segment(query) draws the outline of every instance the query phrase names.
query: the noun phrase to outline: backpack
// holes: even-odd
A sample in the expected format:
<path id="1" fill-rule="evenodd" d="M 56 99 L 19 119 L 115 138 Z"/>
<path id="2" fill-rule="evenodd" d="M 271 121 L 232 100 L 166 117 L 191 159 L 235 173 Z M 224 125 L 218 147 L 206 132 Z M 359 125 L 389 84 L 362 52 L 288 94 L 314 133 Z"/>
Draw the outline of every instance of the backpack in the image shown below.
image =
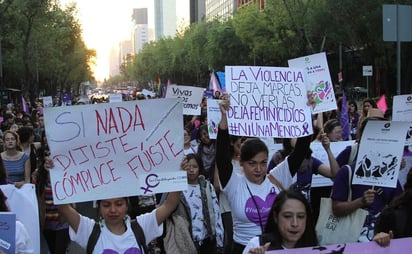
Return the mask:
<path id="1" fill-rule="evenodd" d="M 143 253 L 148 253 L 147 249 L 145 236 L 143 230 L 137 221 L 137 220 L 133 219 L 132 221 L 131 219 L 131 228 L 135 236 L 138 246 L 145 252 Z M 101 232 L 100 226 L 100 222 L 95 222 L 91 235 L 89 237 L 87 245 L 87 254 L 92 254 L 93 251 Z"/>

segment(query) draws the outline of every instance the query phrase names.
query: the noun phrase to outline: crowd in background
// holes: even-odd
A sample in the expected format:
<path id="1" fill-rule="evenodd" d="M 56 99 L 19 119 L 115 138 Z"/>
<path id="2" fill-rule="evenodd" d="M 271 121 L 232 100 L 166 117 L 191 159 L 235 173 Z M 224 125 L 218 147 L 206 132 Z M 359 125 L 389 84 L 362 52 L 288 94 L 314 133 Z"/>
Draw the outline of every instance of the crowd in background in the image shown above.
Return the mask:
<path id="1" fill-rule="evenodd" d="M 400 168 L 409 172 L 404 179 L 399 179 L 397 188 L 381 188 L 375 189 L 370 186 L 348 185 L 348 171 L 354 170 L 356 157 L 350 156 L 359 144 L 366 122 L 374 120 L 390 120 L 390 108 L 386 113 L 378 112 L 375 100 L 366 97 L 359 105 L 356 101 L 347 101 L 347 107 L 341 107 L 342 99 L 338 99 L 338 109 L 313 116 L 314 135 L 295 139 L 273 139 L 283 147 L 272 155 L 264 142 L 258 138 L 230 136 L 228 132 L 226 114 L 230 103 L 226 94 L 217 94 L 215 98 L 223 100 L 220 106 L 222 116 L 216 140 L 209 138 L 207 122 L 206 97 L 202 102 L 202 110 L 199 116 L 184 116 L 183 131 L 185 161 L 182 162 L 182 168 L 187 171 L 188 189 L 180 193 L 177 208 L 167 202 L 164 194 L 128 197 L 124 205 L 130 218 L 157 211 L 157 224 L 168 221 L 166 217 L 181 216 L 187 223 L 188 231 L 197 253 L 261 253 L 266 250 L 294 248 L 318 245 L 315 227 L 318 217 L 321 197 L 332 197 L 334 214 L 341 216 L 347 215 L 358 208 L 366 209 L 369 213 L 365 222 L 365 232 L 359 237 L 359 241 L 375 241 L 384 246 L 388 244 L 388 238 L 412 236 L 412 230 L 410 217 L 412 204 L 411 200 L 412 172 L 410 168 Z M 77 237 L 83 223 L 89 223 L 92 232 L 92 222 L 76 221 L 76 204 L 62 207 L 54 206 L 47 158 L 50 153 L 47 142 L 41 103 L 30 106 L 30 112 L 24 112 L 21 105 L 8 104 L 2 111 L 1 131 L 0 184 L 13 184 L 17 189 L 26 183 L 35 183 L 40 217 L 40 229 L 47 243 L 50 253 L 65 253 L 70 243 L 71 229 L 74 225 Z M 146 239 L 149 253 L 168 253 L 169 239 L 165 243 L 165 231 L 161 237 L 156 236 L 156 232 L 151 232 L 151 239 Z M 321 142 L 328 156 L 329 164 L 323 163 L 312 155 L 310 142 Z M 330 143 L 345 140 L 355 140 L 356 146 L 347 147 L 342 153 L 335 157 L 330 150 Z M 311 187 L 313 174 L 320 174 L 333 180 L 333 187 Z M 348 109 L 348 123 L 341 123 L 342 108 Z M 342 127 L 349 123 L 350 134 L 343 139 Z M 410 146 L 405 146 L 405 156 L 412 153 Z M 347 201 L 348 189 L 352 189 L 351 201 Z M 96 100 L 77 104 L 104 103 Z M 134 99 L 146 99 L 142 93 Z M 100 214 L 105 209 L 99 204 Z M 169 210 L 164 213 L 165 202 Z M 246 209 L 257 212 L 247 214 Z"/>

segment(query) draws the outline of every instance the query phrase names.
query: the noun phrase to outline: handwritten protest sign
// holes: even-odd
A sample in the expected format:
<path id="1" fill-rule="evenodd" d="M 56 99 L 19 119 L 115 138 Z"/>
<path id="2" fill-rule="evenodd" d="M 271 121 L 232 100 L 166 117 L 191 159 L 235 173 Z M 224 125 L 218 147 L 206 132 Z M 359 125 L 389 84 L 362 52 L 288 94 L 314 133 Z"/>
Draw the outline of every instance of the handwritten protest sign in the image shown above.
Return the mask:
<path id="1" fill-rule="evenodd" d="M 55 204 L 69 203 L 115 197 L 157 193 L 183 189 L 187 188 L 186 172 L 180 170 L 180 164 L 183 153 L 183 118 L 181 101 L 177 99 L 154 99 L 116 103 L 96 104 L 92 105 L 51 108 L 45 109 L 45 122 L 47 138 L 55 168 L 51 170 L 52 190 Z"/>
<path id="2" fill-rule="evenodd" d="M 290 249 L 285 250 L 269 251 L 264 253 L 271 254 L 333 254 L 331 253 L 340 254 L 379 254 L 387 253 L 398 254 L 409 253 L 412 242 L 412 237 L 407 237 L 409 238 L 391 239 L 390 245 L 386 247 L 381 247 L 374 241 L 363 243 L 351 243 L 335 245 L 310 247 Z"/>
<path id="3" fill-rule="evenodd" d="M 303 68 L 306 72 L 306 77 L 309 84 L 309 88 L 313 93 L 314 99 L 316 103 L 316 107 L 313 109 L 313 113 L 319 113 L 331 110 L 335 110 L 337 107 L 333 86 L 330 74 L 327 60 L 325 52 L 315 54 L 297 58 L 288 60 L 289 67 L 299 68 Z"/>
<path id="4" fill-rule="evenodd" d="M 396 187 L 401 161 L 402 160 L 405 137 L 409 124 L 406 122 L 390 121 L 368 121 L 363 132 L 359 148 L 352 184 L 359 184 L 386 187 Z"/>
<path id="5" fill-rule="evenodd" d="M 222 100 L 208 99 L 207 100 L 207 112 L 208 128 L 209 138 L 212 139 L 216 139 L 217 135 L 218 127 L 218 125 L 221 119 L 221 114 L 219 104 Z"/>
<path id="6" fill-rule="evenodd" d="M 398 95 L 393 97 L 393 113 L 392 120 L 395 121 L 406 121 L 410 122 L 409 130 L 408 131 L 406 137 L 405 145 L 412 145 L 412 94 L 409 94 L 405 95 Z"/>
<path id="7" fill-rule="evenodd" d="M 188 86 L 169 85 L 167 89 L 165 98 L 180 98 L 183 104 L 183 114 L 188 115 L 200 115 L 201 113 L 201 104 L 200 106 L 203 96 L 204 88 Z"/>
<path id="8" fill-rule="evenodd" d="M 230 107 L 227 114 L 229 129 L 229 134 L 240 136 L 271 137 L 295 137 L 306 136 L 312 134 L 311 111 L 310 107 L 306 105 L 307 101 L 307 95 L 303 70 L 299 69 L 280 67 L 236 66 L 226 66 L 225 70 L 226 84 L 226 89 L 230 96 Z"/>
<path id="9" fill-rule="evenodd" d="M 9 212 L 0 212 L 0 253 L 15 253 L 15 244 L 16 224 L 16 214 Z"/>

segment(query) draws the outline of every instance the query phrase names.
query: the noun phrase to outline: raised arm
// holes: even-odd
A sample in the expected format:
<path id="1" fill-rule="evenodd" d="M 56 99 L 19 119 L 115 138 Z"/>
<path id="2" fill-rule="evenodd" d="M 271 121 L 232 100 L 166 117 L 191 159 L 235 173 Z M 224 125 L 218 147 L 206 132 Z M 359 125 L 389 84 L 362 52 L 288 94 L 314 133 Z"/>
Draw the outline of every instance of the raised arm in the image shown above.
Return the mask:
<path id="1" fill-rule="evenodd" d="M 167 197 L 164 203 L 157 208 L 156 213 L 156 217 L 158 225 L 162 224 L 172 213 L 176 208 L 179 203 L 181 197 L 180 196 L 180 191 L 178 192 L 172 192 L 168 193 Z"/>
<path id="2" fill-rule="evenodd" d="M 77 233 L 78 228 L 80 223 L 80 214 L 69 204 L 64 204 L 60 205 L 56 205 L 60 214 L 68 223 L 73 230 Z"/>
<path id="3" fill-rule="evenodd" d="M 221 119 L 219 123 L 217 136 L 216 143 L 216 166 L 218 170 L 218 174 L 220 182 L 223 188 L 225 187 L 229 180 L 233 170 L 233 166 L 231 160 L 231 155 L 229 150 L 230 142 L 230 138 L 228 128 L 227 116 L 226 115 L 229 105 L 228 95 L 224 94 L 222 97 L 222 102 L 220 103 Z"/>
<path id="4" fill-rule="evenodd" d="M 330 141 L 325 132 L 321 134 L 321 139 L 322 145 L 325 150 L 327 154 L 329 163 L 329 168 L 328 166 L 330 173 L 326 176 L 332 179 L 334 179 L 339 169 L 339 166 L 334 155 L 333 154 L 330 148 Z M 325 176 L 327 175 L 323 174 L 321 174 Z"/>
<path id="5" fill-rule="evenodd" d="M 292 153 L 287 157 L 290 173 L 292 177 L 294 176 L 302 163 L 304 159 L 307 154 L 310 147 L 310 143 L 312 138 L 311 134 L 307 136 L 298 138 L 294 149 Z"/>

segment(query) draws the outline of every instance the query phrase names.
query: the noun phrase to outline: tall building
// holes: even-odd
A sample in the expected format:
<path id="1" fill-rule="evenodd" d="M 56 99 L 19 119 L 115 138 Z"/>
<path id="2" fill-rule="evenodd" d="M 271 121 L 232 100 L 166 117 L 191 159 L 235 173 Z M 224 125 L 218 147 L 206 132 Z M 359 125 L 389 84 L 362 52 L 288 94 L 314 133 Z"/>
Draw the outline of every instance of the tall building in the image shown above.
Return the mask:
<path id="1" fill-rule="evenodd" d="M 194 0 L 190 0 L 189 10 L 190 14 L 190 24 L 196 23 L 201 21 L 205 19 L 206 15 L 206 8 L 205 1 Z"/>
<path id="2" fill-rule="evenodd" d="M 133 57 L 132 43 L 130 40 L 126 40 L 119 43 L 118 60 L 119 69 L 122 66 L 126 65 L 131 62 Z"/>
<path id="3" fill-rule="evenodd" d="M 109 58 L 109 71 L 110 77 L 113 77 L 119 74 L 119 57 L 118 50 L 114 47 L 112 47 L 110 51 Z"/>
<path id="4" fill-rule="evenodd" d="M 209 21 L 217 18 L 218 19 L 222 21 L 232 17 L 237 9 L 237 6 L 238 0 L 205 0 L 205 4 L 206 16 L 205 14 L 206 21 Z"/>
<path id="5" fill-rule="evenodd" d="M 265 1 L 267 0 L 237 0 L 237 4 L 238 8 L 241 8 L 248 5 L 253 4 L 258 4 L 261 10 L 264 10 L 265 5 Z"/>
<path id="6" fill-rule="evenodd" d="M 136 54 L 140 52 L 145 44 L 149 42 L 148 21 L 148 9 L 146 8 L 136 8 L 138 9 L 133 9 L 132 20 L 133 25 L 132 34 L 132 45 L 133 53 Z"/>
<path id="7" fill-rule="evenodd" d="M 177 28 L 176 25 L 176 0 L 154 0 L 154 10 L 155 16 L 154 14 L 155 26 L 155 39 L 156 41 L 162 38 L 167 37 L 175 37 Z"/>

